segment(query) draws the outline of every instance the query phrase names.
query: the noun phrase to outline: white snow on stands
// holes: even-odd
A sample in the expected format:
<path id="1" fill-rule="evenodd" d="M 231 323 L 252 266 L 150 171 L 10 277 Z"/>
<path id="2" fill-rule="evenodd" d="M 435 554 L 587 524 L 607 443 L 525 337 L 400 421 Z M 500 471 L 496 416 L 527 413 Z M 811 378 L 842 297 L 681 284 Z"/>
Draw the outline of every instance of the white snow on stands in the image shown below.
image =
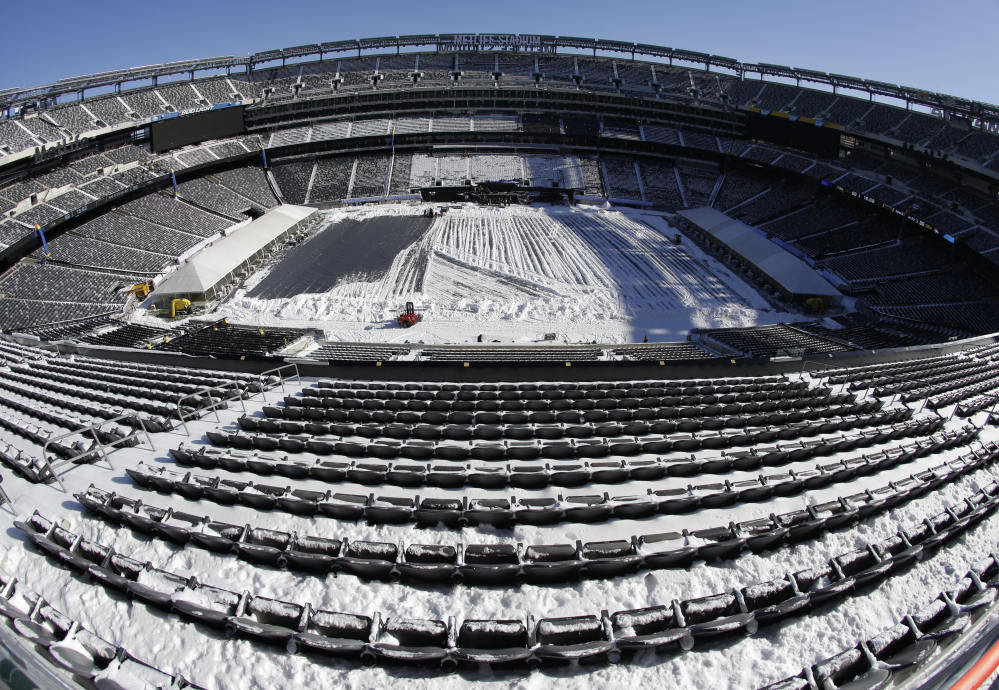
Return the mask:
<path id="1" fill-rule="evenodd" d="M 751 690 L 784 677 L 890 627 L 953 585 L 974 561 L 995 550 L 999 532 L 999 516 L 990 517 L 930 558 L 870 589 L 810 615 L 791 618 L 751 636 L 716 645 L 698 644 L 691 653 L 644 656 L 616 666 L 546 667 L 538 673 L 478 669 L 444 677 L 435 669 L 410 666 L 364 668 L 354 661 L 322 660 L 223 635 L 116 595 L 61 568 L 29 546 L 9 524 L 16 516 L 24 520 L 36 509 L 74 533 L 113 547 L 115 551 L 182 576 L 195 575 L 205 584 L 276 600 L 256 602 L 257 607 L 308 603 L 329 612 L 323 622 L 348 626 L 353 619 L 336 613 L 371 615 L 376 611 L 399 626 L 426 625 L 426 620 L 485 619 L 498 629 L 500 620 L 582 615 L 627 610 L 720 593 L 782 577 L 909 529 L 997 478 L 994 468 L 977 472 L 910 503 L 871 518 L 856 527 L 775 551 L 686 569 L 645 571 L 619 578 L 547 586 L 499 587 L 452 587 L 363 581 L 348 575 L 322 577 L 268 568 L 189 546 L 183 549 L 95 519 L 70 496 L 92 484 L 156 506 L 187 512 L 238 525 L 246 524 L 319 536 L 388 542 L 453 543 L 569 543 L 718 525 L 802 508 L 831 496 L 810 492 L 771 503 L 745 504 L 683 516 L 659 515 L 635 526 L 620 520 L 594 525 L 562 523 L 544 528 L 519 526 L 512 532 L 477 526 L 458 531 L 357 523 L 302 517 L 276 511 L 261 513 L 242 505 L 228 506 L 141 490 L 123 472 L 142 462 L 179 469 L 165 451 L 183 441 L 199 445 L 217 423 L 212 415 L 190 423 L 192 438 L 178 431 L 155 435 L 156 451 L 144 444 L 113 453 L 114 470 L 102 463 L 70 467 L 61 473 L 71 495 L 62 494 L 57 485 L 32 485 L 0 469 L 14 505 L 0 508 L 0 566 L 43 596 L 51 604 L 113 644 L 120 644 L 145 662 L 179 674 L 210 690 L 288 690 L 308 687 L 403 688 L 407 690 L 580 688 L 586 690 L 609 687 L 732 688 Z M 964 447 L 853 481 L 836 494 L 874 489 L 969 451 Z M 220 411 L 222 426 L 232 429 L 242 407 Z M 996 441 L 999 430 L 986 426 L 982 441 Z M 253 414 L 265 403 L 259 395 L 246 403 Z M 142 582 L 156 588 L 157 574 L 143 573 Z M 958 430 L 967 422 L 954 417 L 946 428 Z M 360 493 L 367 489 L 343 484 L 336 489 Z M 663 486 L 681 485 L 688 481 L 677 477 Z M 402 493 L 382 486 L 377 493 Z"/>
<path id="2" fill-rule="evenodd" d="M 690 328 L 746 326 L 795 320 L 791 314 L 776 311 L 754 288 L 687 240 L 678 246 L 672 242 L 675 231 L 662 214 L 581 207 L 511 207 L 503 209 L 461 205 L 440 216 L 421 239 L 398 254 L 383 277 L 372 282 L 341 282 L 328 292 L 270 300 L 246 297 L 268 266 L 248 280 L 216 313 L 234 321 L 274 326 L 322 327 L 330 338 L 346 341 L 461 343 L 472 341 L 481 333 L 486 341 L 527 342 L 539 340 L 543 333 L 557 332 L 559 341 L 616 343 L 640 341 L 647 334 L 652 341 L 684 340 Z M 394 205 L 356 212 L 331 211 L 329 221 L 382 215 L 421 214 L 426 207 Z M 417 326 L 403 331 L 394 321 L 405 301 L 413 301 L 424 318 Z"/>

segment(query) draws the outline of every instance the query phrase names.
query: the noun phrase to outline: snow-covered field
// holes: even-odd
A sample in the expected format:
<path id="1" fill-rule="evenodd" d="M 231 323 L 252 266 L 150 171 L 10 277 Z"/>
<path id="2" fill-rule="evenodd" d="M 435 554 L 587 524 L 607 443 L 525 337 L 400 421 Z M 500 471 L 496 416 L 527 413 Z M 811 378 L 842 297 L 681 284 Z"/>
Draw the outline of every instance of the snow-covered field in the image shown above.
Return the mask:
<path id="1" fill-rule="evenodd" d="M 323 328 L 330 339 L 357 342 L 422 342 L 430 344 L 474 342 L 480 333 L 486 342 L 525 343 L 540 341 L 545 333 L 556 332 L 558 342 L 616 343 L 683 340 L 691 328 L 750 326 L 796 320 L 794 315 L 777 310 L 748 283 L 686 239 L 680 247 L 671 242 L 675 231 L 667 214 L 580 206 L 485 208 L 465 203 L 438 217 L 423 237 L 398 254 L 384 275 L 342 281 L 328 292 L 277 299 L 252 298 L 247 295 L 282 258 L 281 253 L 249 278 L 215 313 L 236 322 L 274 326 Z M 420 215 L 427 205 L 385 205 L 370 209 L 330 211 L 322 230 L 345 218 L 372 218 L 383 215 Z M 399 329 L 394 318 L 407 301 L 413 301 L 425 319 L 412 329 Z"/>
<path id="2" fill-rule="evenodd" d="M 25 518 L 36 509 L 70 529 L 142 562 L 224 588 L 351 613 L 425 619 L 514 618 L 580 615 L 644 607 L 727 591 L 821 564 L 832 557 L 886 538 L 961 500 L 997 477 L 993 470 L 982 470 L 925 497 L 843 531 L 774 552 L 683 570 L 645 571 L 612 580 L 514 588 L 456 587 L 365 582 L 351 576 L 308 576 L 259 566 L 191 547 L 181 548 L 94 520 L 71 496 L 92 485 L 158 506 L 201 515 L 232 524 L 248 524 L 310 535 L 399 543 L 573 543 L 717 526 L 789 511 L 897 481 L 969 451 L 965 446 L 840 486 L 756 505 L 744 504 L 682 516 L 661 515 L 641 521 L 617 520 L 595 525 L 563 524 L 547 527 L 519 527 L 508 533 L 481 526 L 456 530 L 358 524 L 200 502 L 140 489 L 124 471 L 141 463 L 187 472 L 167 454 L 170 446 L 206 444 L 205 432 L 218 426 L 212 416 L 190 423 L 190 438 L 180 429 L 154 436 L 155 451 L 144 445 L 112 454 L 113 470 L 102 464 L 71 467 L 60 475 L 70 491 L 64 495 L 56 485 L 32 485 L 1 470 L 14 507 L 0 508 L 0 520 L 9 525 L 16 515 Z M 55 606 L 97 634 L 161 669 L 177 672 L 205 688 L 241 690 L 316 687 L 441 689 L 471 686 L 489 688 L 620 687 L 755 688 L 781 678 L 871 636 L 918 609 L 957 580 L 975 560 L 994 550 L 999 540 L 999 518 L 989 518 L 937 554 L 875 588 L 811 616 L 802 616 L 719 646 L 699 645 L 690 653 L 659 657 L 647 654 L 635 662 L 596 668 L 565 667 L 528 674 L 464 671 L 453 677 L 412 667 L 364 668 L 350 662 L 319 661 L 224 636 L 123 598 L 111 597 L 100 587 L 59 568 L 27 545 L 13 527 L 0 534 L 0 567 L 27 583 Z M 533 492 L 539 495 L 644 493 L 645 485 L 630 482 L 625 486 L 590 486 L 577 490 L 555 489 Z M 333 489 L 356 494 L 433 494 L 431 489 L 372 488 L 344 483 Z M 667 477 L 656 488 L 683 488 L 692 480 Z M 222 411 L 222 426 L 234 430 L 239 410 Z M 246 403 L 252 415 L 262 416 L 260 395 Z M 825 458 L 794 465 L 798 471 L 839 458 Z M 997 430 L 987 426 L 982 440 L 996 440 Z M 954 418 L 946 428 L 957 430 L 967 423 Z M 296 488 L 330 487 L 302 480 Z M 736 481 L 751 473 L 734 473 L 723 478 Z M 709 483 L 714 478 L 698 476 L 692 483 Z M 274 477 L 262 483 L 281 484 L 289 481 Z M 243 473 L 242 480 L 259 478 Z"/>

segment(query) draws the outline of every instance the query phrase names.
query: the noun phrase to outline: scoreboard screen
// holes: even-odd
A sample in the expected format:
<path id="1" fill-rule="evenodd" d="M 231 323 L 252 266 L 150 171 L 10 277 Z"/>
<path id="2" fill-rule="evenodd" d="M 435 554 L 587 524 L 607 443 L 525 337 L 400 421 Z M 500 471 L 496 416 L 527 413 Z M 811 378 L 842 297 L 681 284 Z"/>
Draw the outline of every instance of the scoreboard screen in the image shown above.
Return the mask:
<path id="1" fill-rule="evenodd" d="M 234 136 L 244 132 L 243 105 L 209 110 L 187 114 L 182 113 L 178 116 L 153 122 L 150 127 L 152 150 L 156 153 L 211 139 L 218 139 Z"/>

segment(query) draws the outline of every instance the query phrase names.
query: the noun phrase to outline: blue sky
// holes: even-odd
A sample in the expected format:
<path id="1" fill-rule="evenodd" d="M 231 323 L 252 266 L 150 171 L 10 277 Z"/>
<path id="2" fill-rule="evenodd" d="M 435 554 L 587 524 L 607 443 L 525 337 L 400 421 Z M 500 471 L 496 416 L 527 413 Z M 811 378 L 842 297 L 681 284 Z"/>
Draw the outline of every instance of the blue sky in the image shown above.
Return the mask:
<path id="1" fill-rule="evenodd" d="M 398 2 L 245 1 L 240 3 L 184 0 L 150 3 L 108 0 L 92 3 L 51 0 L 43 4 L 10 0 L 3 11 L 8 32 L 4 58 L 0 63 L 0 88 L 48 83 L 58 79 L 121 68 L 220 55 L 238 55 L 308 43 L 364 37 L 430 33 L 509 33 L 567 35 L 655 44 L 723 55 L 747 62 L 767 62 L 879 80 L 999 104 L 999 80 L 994 77 L 996 28 L 999 24 L 999 1 L 967 0 L 958 4 L 924 0 L 840 0 L 823 4 L 806 0 L 683 2 L 672 1 L 556 2 L 541 0 Z"/>

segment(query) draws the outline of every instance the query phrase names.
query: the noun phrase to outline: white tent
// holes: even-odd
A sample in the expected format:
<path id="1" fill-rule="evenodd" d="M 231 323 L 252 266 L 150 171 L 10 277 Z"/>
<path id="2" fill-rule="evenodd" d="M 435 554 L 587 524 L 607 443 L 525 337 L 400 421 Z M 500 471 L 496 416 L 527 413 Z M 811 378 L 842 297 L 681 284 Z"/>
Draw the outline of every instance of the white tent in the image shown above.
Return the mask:
<path id="1" fill-rule="evenodd" d="M 164 304 L 175 298 L 186 298 L 199 301 L 213 299 L 219 286 L 227 283 L 240 270 L 247 269 L 271 248 L 310 224 L 319 215 L 316 209 L 292 205 L 282 205 L 215 242 L 192 257 L 158 286 L 155 294 L 157 303 Z"/>
<path id="2" fill-rule="evenodd" d="M 753 228 L 714 209 L 700 208 L 678 212 L 688 224 L 710 238 L 712 242 L 723 247 L 731 254 L 760 274 L 763 279 L 790 300 L 799 301 L 813 297 L 820 297 L 829 305 L 839 305 L 843 299 L 841 293 L 803 260 L 767 239 Z"/>

